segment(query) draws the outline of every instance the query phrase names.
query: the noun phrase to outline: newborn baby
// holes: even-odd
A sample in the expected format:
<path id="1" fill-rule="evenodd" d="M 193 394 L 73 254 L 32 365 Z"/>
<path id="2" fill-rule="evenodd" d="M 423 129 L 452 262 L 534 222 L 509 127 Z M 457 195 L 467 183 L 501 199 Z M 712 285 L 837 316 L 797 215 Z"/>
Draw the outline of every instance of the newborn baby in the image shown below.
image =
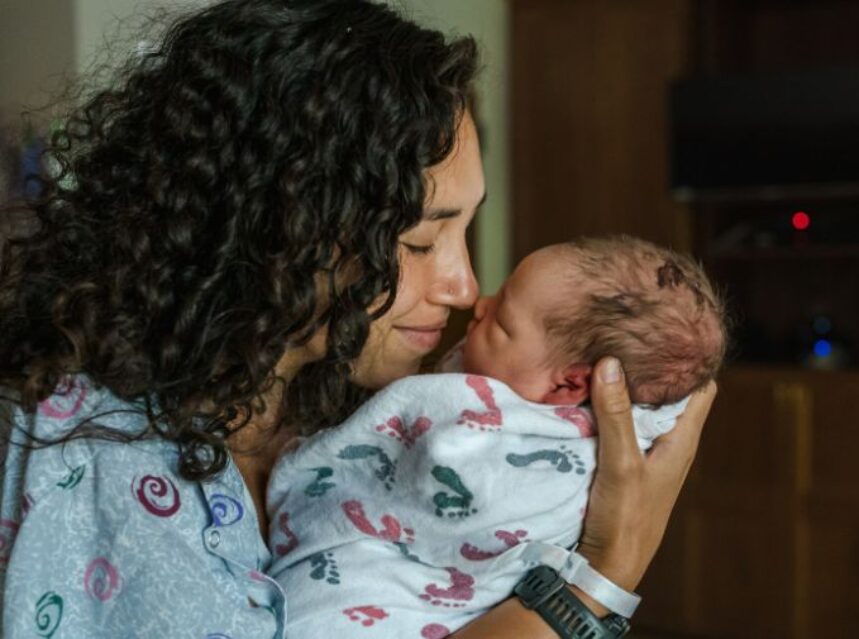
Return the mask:
<path id="1" fill-rule="evenodd" d="M 270 545 L 275 557 L 269 574 L 280 582 L 290 597 L 287 634 L 291 639 L 361 636 L 440 639 L 510 595 L 517 582 L 537 563 L 557 566 L 579 537 L 596 458 L 594 418 L 587 408 L 592 367 L 604 355 L 621 359 L 634 405 L 636 431 L 642 448 L 672 428 L 689 395 L 714 377 L 724 356 L 726 340 L 722 306 L 702 270 L 686 257 L 631 237 L 585 240 L 543 248 L 525 258 L 495 296 L 479 299 L 465 340 L 443 364 L 443 369 L 465 372 L 416 376 L 395 382 L 377 394 L 342 425 L 309 438 L 277 463 L 269 485 Z"/>

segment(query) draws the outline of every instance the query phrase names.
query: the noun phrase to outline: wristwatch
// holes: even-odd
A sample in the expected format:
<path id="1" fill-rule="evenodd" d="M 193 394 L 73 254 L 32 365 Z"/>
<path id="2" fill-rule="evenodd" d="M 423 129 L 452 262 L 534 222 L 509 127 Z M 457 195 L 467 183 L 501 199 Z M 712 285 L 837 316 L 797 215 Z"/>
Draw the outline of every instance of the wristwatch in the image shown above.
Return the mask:
<path id="1" fill-rule="evenodd" d="M 566 587 L 566 583 L 557 571 L 548 566 L 538 566 L 530 571 L 517 585 L 514 591 L 525 607 L 536 611 L 558 634 L 561 639 L 614 639 L 625 636 L 631 628 L 628 619 L 613 613 L 600 619 Z"/>

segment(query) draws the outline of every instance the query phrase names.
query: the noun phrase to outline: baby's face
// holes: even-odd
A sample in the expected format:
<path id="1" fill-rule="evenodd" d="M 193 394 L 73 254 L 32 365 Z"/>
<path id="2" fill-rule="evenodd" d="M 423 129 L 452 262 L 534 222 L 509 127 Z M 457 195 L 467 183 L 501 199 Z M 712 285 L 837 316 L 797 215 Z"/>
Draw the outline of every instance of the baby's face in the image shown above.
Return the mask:
<path id="1" fill-rule="evenodd" d="M 468 327 L 463 356 L 464 372 L 493 377 L 505 383 L 521 396 L 531 401 L 541 402 L 552 383 L 551 351 L 544 323 L 546 315 L 560 301 L 555 297 L 570 286 L 562 286 L 558 263 L 550 250 L 543 249 L 530 255 L 523 260 L 494 296 L 480 298 L 475 307 L 475 315 Z"/>

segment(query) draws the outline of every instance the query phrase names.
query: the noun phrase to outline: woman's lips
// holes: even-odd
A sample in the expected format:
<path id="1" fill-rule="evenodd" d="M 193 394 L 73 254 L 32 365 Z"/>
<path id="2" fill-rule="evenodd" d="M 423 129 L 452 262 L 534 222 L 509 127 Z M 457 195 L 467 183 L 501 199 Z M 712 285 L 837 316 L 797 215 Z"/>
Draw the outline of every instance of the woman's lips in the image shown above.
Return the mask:
<path id="1" fill-rule="evenodd" d="M 395 327 L 408 343 L 423 351 L 429 352 L 436 348 L 440 342 L 444 326 L 439 327 L 418 328 L 410 327 Z"/>

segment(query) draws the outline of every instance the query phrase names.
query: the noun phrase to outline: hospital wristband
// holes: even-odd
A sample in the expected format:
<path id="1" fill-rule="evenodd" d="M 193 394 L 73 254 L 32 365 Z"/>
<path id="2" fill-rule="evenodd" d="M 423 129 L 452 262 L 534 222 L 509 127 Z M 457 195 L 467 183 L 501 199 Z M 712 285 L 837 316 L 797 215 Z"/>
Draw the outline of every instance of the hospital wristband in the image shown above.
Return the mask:
<path id="1" fill-rule="evenodd" d="M 626 591 L 614 583 L 590 566 L 588 560 L 577 552 L 571 551 L 559 574 L 567 583 L 578 588 L 598 603 L 607 609 L 619 615 L 628 619 L 633 615 L 641 600 L 641 596 Z"/>

